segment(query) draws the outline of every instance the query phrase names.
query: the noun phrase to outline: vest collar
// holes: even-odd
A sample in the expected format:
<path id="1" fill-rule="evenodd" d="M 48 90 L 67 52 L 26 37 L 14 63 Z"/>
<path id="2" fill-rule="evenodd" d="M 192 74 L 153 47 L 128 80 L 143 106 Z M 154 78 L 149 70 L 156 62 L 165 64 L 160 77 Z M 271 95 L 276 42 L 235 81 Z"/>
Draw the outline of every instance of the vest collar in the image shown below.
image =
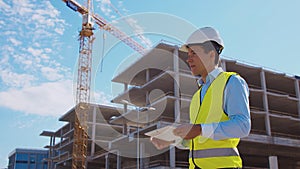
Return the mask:
<path id="1" fill-rule="evenodd" d="M 208 84 L 212 82 L 220 73 L 224 72 L 222 68 L 221 67 L 217 67 L 219 68 L 216 68 L 209 73 L 208 74 L 206 78 L 206 83 Z M 199 86 L 199 87 L 203 85 L 204 84 L 205 84 L 202 78 L 200 77 L 201 78 L 197 81 Z"/>

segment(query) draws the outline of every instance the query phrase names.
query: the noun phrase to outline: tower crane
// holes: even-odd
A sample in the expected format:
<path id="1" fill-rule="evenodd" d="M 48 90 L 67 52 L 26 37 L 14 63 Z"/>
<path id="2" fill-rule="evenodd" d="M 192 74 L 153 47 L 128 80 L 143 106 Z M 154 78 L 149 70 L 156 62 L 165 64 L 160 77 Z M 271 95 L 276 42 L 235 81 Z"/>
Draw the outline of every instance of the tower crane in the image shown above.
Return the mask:
<path id="1" fill-rule="evenodd" d="M 79 37 L 80 45 L 79 49 L 78 68 L 77 84 L 76 95 L 76 107 L 75 111 L 76 113 L 74 121 L 74 138 L 72 156 L 72 169 L 86 169 L 87 163 L 88 130 L 87 121 L 87 115 L 89 107 L 90 97 L 91 70 L 92 60 L 92 47 L 94 38 L 93 29 L 94 31 L 93 23 L 96 23 L 100 29 L 107 31 L 122 41 L 130 47 L 141 54 L 144 54 L 145 48 L 129 36 L 110 24 L 103 18 L 94 13 L 93 14 L 91 0 L 87 0 L 86 6 L 80 5 L 77 1 L 73 0 L 62 0 L 68 7 L 82 15 L 82 28 L 79 34 L 80 38 Z"/>

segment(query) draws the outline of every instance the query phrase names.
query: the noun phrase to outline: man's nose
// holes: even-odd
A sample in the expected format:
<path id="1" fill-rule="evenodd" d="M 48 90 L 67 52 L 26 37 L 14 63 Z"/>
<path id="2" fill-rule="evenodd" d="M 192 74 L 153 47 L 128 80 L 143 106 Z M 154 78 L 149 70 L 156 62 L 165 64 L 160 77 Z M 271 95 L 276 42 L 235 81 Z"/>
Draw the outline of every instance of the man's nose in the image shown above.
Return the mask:
<path id="1" fill-rule="evenodd" d="M 192 62 L 192 58 L 191 55 L 188 54 L 188 58 L 187 58 L 186 62 Z"/>
<path id="2" fill-rule="evenodd" d="M 192 62 L 191 61 L 191 59 L 189 58 L 185 61 L 188 63 Z"/>

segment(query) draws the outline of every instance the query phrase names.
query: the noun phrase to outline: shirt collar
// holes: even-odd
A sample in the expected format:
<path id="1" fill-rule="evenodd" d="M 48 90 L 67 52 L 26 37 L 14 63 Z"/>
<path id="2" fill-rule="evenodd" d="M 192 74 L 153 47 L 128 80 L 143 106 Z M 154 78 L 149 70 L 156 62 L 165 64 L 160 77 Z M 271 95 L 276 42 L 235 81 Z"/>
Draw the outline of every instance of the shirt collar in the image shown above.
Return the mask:
<path id="1" fill-rule="evenodd" d="M 219 68 L 216 68 L 210 72 L 208 74 L 206 78 L 206 83 L 208 84 L 212 82 L 219 74 L 223 72 L 223 69 L 221 67 L 217 67 Z M 198 85 L 201 86 L 201 85 L 205 84 L 202 78 L 201 77 L 198 81 Z"/>

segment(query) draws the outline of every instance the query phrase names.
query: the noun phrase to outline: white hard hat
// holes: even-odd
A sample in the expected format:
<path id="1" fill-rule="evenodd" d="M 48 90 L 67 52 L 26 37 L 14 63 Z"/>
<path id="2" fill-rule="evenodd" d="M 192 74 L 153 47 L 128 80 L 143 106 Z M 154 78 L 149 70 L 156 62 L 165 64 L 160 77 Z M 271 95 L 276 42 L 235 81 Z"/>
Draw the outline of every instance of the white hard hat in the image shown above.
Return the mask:
<path id="1" fill-rule="evenodd" d="M 211 27 L 205 27 L 198 29 L 191 34 L 184 45 L 181 46 L 180 50 L 185 52 L 189 51 L 187 49 L 189 45 L 197 44 L 201 44 L 208 41 L 214 41 L 223 47 L 224 47 L 224 45 L 223 41 L 220 36 L 218 32 L 218 31 Z"/>

